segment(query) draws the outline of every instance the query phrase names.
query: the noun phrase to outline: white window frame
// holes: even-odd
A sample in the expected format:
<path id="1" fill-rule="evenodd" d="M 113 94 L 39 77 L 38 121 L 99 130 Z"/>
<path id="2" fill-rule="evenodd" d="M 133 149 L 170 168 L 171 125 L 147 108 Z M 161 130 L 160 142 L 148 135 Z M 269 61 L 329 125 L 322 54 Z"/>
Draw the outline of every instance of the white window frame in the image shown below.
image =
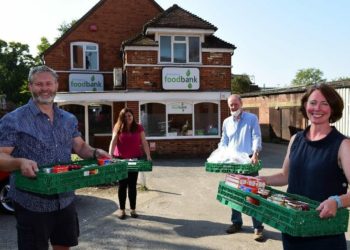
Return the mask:
<path id="1" fill-rule="evenodd" d="M 202 52 L 201 41 L 201 36 L 197 35 L 192 35 L 178 34 L 174 35 L 164 34 L 159 34 L 159 38 L 158 41 L 160 42 L 162 36 L 171 37 L 171 49 L 170 47 L 171 53 L 171 62 L 161 61 L 161 55 L 160 44 L 159 45 L 158 62 L 160 64 L 201 64 L 202 62 L 202 55 L 201 50 Z M 189 59 L 189 52 L 190 54 L 189 47 L 189 39 L 190 37 L 194 37 L 198 38 L 199 42 L 199 61 L 197 62 L 190 62 Z M 186 62 L 182 63 L 180 63 L 174 62 L 174 44 L 186 44 Z M 176 42 L 175 37 L 185 37 L 185 41 L 177 41 Z"/>
<path id="2" fill-rule="evenodd" d="M 178 139 L 183 139 L 214 138 L 220 138 L 220 132 L 221 128 L 220 119 L 220 101 L 210 101 L 203 100 L 199 101 L 182 101 L 192 105 L 192 126 L 193 134 L 190 136 L 169 136 L 168 133 L 168 129 L 166 126 L 166 132 L 165 136 L 154 136 L 146 137 L 146 139 L 157 140 Z M 219 131 L 218 135 L 195 135 L 195 113 L 194 115 L 195 110 L 194 108 L 195 104 L 199 104 L 200 103 L 212 103 L 218 105 L 218 131 Z M 141 105 L 152 103 L 156 103 L 165 105 L 165 107 L 170 103 L 173 103 L 174 101 L 165 102 L 163 101 L 146 101 L 142 102 L 139 102 L 139 114 L 141 114 Z M 169 114 L 165 108 L 165 113 L 166 117 L 165 123 L 168 124 L 168 114 Z M 139 121 L 141 124 L 141 117 L 139 117 Z M 174 102 L 183 102 L 179 100 L 177 101 Z"/>
<path id="3" fill-rule="evenodd" d="M 99 47 L 97 43 L 87 42 L 72 42 L 70 45 L 70 52 L 71 70 L 73 70 L 98 71 L 99 69 Z M 97 53 L 97 64 L 96 62 L 97 68 L 95 69 L 87 69 L 86 66 L 86 58 L 85 53 L 90 50 L 87 50 L 87 46 L 96 46 L 96 50 L 94 50 L 93 51 Z M 73 46 L 82 46 L 83 48 L 83 68 L 74 68 L 73 53 Z"/>

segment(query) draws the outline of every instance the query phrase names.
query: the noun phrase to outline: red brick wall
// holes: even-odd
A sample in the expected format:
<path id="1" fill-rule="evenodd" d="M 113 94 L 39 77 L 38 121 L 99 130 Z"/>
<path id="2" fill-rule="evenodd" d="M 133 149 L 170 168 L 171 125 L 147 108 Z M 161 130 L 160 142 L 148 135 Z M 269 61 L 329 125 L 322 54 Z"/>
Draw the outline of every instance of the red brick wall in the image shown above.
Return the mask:
<path id="1" fill-rule="evenodd" d="M 200 71 L 200 85 L 201 85 L 200 89 L 205 91 L 210 90 L 214 90 L 216 91 L 221 90 L 230 91 L 231 73 L 231 69 L 229 68 L 211 68 L 207 67 L 209 68 L 201 68 Z"/>
<path id="2" fill-rule="evenodd" d="M 130 89 L 157 90 L 162 90 L 162 66 L 148 67 L 143 67 L 127 67 L 126 73 L 127 81 L 127 88 Z M 203 91 L 213 90 L 214 91 L 222 90 L 226 91 L 230 91 L 231 72 L 231 68 L 211 68 L 199 68 L 200 72 L 200 90 Z M 152 86 L 145 84 L 145 80 L 153 83 Z"/>
<path id="3" fill-rule="evenodd" d="M 153 90 L 161 90 L 162 88 L 161 84 L 162 78 L 161 72 L 162 67 L 156 66 L 154 67 L 127 67 L 126 73 L 127 89 L 132 89 Z M 146 81 L 153 84 L 154 85 L 145 84 L 145 80 Z"/>
<path id="4" fill-rule="evenodd" d="M 146 0 L 142 1 L 134 0 L 107 0 L 87 17 L 84 20 L 53 47 L 48 50 L 44 58 L 46 64 L 56 70 L 60 70 L 65 71 L 70 70 L 70 46 L 71 42 L 79 41 L 94 42 L 99 43 L 99 61 L 100 71 L 112 71 L 114 67 L 122 67 L 122 60 L 119 53 L 122 42 L 133 37 L 137 34 L 141 32 L 144 24 L 155 16 L 160 13 L 153 1 Z M 111 74 L 107 78 L 105 74 L 105 90 L 111 90 L 113 85 Z M 60 91 L 68 91 L 67 87 L 63 83 L 63 79 L 60 80 L 61 87 Z M 98 31 L 90 31 L 90 25 L 96 25 Z"/>
<path id="5" fill-rule="evenodd" d="M 243 107 L 256 108 L 259 110 L 259 121 L 262 132 L 262 137 L 267 140 L 271 138 L 271 126 L 275 121 L 270 119 L 275 116 L 271 115 L 272 110 L 275 110 L 283 108 L 294 108 L 300 106 L 300 101 L 302 97 L 303 93 L 281 93 L 279 94 L 270 94 L 272 95 L 265 94 L 261 96 L 245 97 L 242 98 L 243 102 Z M 295 127 L 298 127 L 305 122 L 303 120 L 295 121 Z"/>
<path id="6" fill-rule="evenodd" d="M 157 56 L 157 51 L 131 51 L 127 50 L 126 53 L 126 63 L 131 64 L 157 64 L 158 61 Z"/>
<path id="7" fill-rule="evenodd" d="M 210 67 L 210 65 L 231 65 L 231 53 L 206 53 L 202 53 L 203 61 L 203 65 L 208 65 L 208 67 L 200 67 L 200 91 L 216 90 L 214 91 L 223 90 L 230 91 L 231 87 L 231 68 Z M 127 67 L 126 71 L 127 85 L 127 89 L 161 90 L 162 90 L 162 66 L 148 67 Z M 127 64 L 157 64 L 158 57 L 156 51 L 136 51 L 128 50 L 126 52 Z M 154 83 L 152 86 L 144 84 L 145 80 Z"/>
<path id="8" fill-rule="evenodd" d="M 223 52 L 203 52 L 202 55 L 202 61 L 203 65 L 231 65 L 231 53 Z"/>
<path id="9" fill-rule="evenodd" d="M 151 152 L 151 155 L 154 154 L 163 156 L 182 157 L 209 156 L 212 151 L 216 149 L 220 139 L 176 139 L 178 140 L 149 140 L 148 143 L 155 142 L 156 146 L 155 152 Z"/>

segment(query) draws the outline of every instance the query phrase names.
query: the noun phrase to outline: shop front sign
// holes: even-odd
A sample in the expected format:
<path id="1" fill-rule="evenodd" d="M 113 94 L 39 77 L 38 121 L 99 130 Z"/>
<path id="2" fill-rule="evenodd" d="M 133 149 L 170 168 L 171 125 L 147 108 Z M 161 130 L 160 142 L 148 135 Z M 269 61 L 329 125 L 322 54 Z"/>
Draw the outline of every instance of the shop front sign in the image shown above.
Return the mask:
<path id="1" fill-rule="evenodd" d="M 103 91 L 104 89 L 103 75 L 101 74 L 70 74 L 69 77 L 69 91 L 72 92 L 77 92 L 96 91 Z"/>
<path id="2" fill-rule="evenodd" d="M 192 114 L 192 104 L 187 103 L 183 102 L 175 102 L 173 103 L 168 103 L 167 106 L 167 113 L 170 114 Z"/>
<path id="3" fill-rule="evenodd" d="M 174 68 L 166 67 L 168 68 L 163 68 L 162 73 L 162 81 L 163 89 L 168 90 L 198 90 L 200 85 L 199 70 L 198 68 Z"/>

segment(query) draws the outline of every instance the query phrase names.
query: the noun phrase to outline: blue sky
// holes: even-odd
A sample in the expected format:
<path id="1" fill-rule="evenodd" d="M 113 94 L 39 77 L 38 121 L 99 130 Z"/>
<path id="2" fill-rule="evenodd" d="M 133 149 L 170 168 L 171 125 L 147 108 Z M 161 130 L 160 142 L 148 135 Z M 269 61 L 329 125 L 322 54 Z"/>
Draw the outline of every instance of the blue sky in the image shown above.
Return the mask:
<path id="1" fill-rule="evenodd" d="M 232 74 L 249 74 L 259 86 L 288 86 L 299 69 L 318 68 L 324 73 L 324 78 L 331 80 L 340 77 L 350 77 L 350 14 L 350 0 L 339 0 L 333 1 L 323 0 L 217 0 L 158 0 L 156 1 L 164 10 L 175 4 L 208 21 L 218 28 L 215 35 L 237 47 L 232 58 Z M 96 0 L 12 0 L 2 2 L 0 20 L 0 39 L 7 41 L 16 41 L 30 45 L 32 54 L 36 54 L 36 47 L 40 42 L 40 37 L 46 36 L 51 43 L 58 34 L 57 28 L 64 22 L 69 22 L 73 19 L 78 19 L 99 1 Z"/>

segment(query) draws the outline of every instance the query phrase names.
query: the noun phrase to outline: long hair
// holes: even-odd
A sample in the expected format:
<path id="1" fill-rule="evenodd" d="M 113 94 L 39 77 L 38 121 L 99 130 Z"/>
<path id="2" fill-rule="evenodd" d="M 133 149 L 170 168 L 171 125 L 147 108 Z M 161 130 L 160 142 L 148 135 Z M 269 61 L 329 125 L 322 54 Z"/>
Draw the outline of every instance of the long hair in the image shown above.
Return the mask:
<path id="1" fill-rule="evenodd" d="M 341 97 L 335 89 L 327 84 L 323 83 L 319 84 L 316 84 L 308 88 L 306 92 L 303 96 L 301 100 L 301 103 L 300 110 L 303 115 L 304 118 L 308 119 L 307 114 L 305 108 L 305 104 L 308 100 L 309 96 L 316 90 L 319 90 L 325 98 L 330 106 L 331 110 L 331 114 L 329 120 L 330 123 L 333 123 L 341 119 L 343 113 L 344 105 L 342 97 Z"/>
<path id="2" fill-rule="evenodd" d="M 129 108 L 125 107 L 120 111 L 117 122 L 114 127 L 113 132 L 119 135 L 120 133 L 125 132 L 129 132 L 133 133 L 137 131 L 138 125 L 135 120 L 135 117 L 133 111 Z M 132 114 L 133 118 L 133 120 L 129 131 L 128 129 L 126 119 L 126 113 L 128 113 Z"/>

